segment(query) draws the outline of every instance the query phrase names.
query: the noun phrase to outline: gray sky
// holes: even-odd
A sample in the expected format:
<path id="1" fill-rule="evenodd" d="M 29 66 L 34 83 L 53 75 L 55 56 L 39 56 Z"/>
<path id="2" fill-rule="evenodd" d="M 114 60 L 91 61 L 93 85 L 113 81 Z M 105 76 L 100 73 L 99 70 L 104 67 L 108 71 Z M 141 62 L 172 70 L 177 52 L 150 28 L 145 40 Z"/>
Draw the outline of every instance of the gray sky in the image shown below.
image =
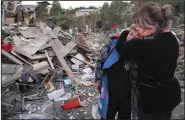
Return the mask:
<path id="1" fill-rule="evenodd" d="M 70 5 L 72 8 L 80 7 L 84 7 L 83 6 L 87 7 L 91 6 L 100 7 L 105 3 L 103 2 L 108 2 L 109 4 L 113 1 L 60 1 L 61 7 L 66 8 L 64 9 L 68 9 Z M 36 5 L 38 1 L 22 1 L 23 6 L 24 5 L 29 5 L 27 4 L 31 5 L 29 4 L 33 5 Z M 48 1 L 48 2 L 52 4 L 52 1 Z"/>

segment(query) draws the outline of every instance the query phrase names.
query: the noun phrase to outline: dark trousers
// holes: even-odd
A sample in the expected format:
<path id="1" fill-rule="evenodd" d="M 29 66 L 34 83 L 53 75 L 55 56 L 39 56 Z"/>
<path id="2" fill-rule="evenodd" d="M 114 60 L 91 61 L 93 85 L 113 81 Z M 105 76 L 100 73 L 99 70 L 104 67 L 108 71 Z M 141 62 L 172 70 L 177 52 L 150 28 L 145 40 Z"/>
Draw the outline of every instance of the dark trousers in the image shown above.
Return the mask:
<path id="1" fill-rule="evenodd" d="M 170 120 L 171 118 L 172 110 L 170 110 L 170 111 L 162 113 L 145 113 L 138 111 L 137 114 L 138 120 Z"/>
<path id="2" fill-rule="evenodd" d="M 107 119 L 115 119 L 116 114 L 118 111 L 118 119 L 124 120 L 128 120 L 131 119 L 131 103 L 130 99 L 126 100 L 115 100 L 111 98 L 110 100 L 109 98 L 109 101 L 107 113 Z"/>

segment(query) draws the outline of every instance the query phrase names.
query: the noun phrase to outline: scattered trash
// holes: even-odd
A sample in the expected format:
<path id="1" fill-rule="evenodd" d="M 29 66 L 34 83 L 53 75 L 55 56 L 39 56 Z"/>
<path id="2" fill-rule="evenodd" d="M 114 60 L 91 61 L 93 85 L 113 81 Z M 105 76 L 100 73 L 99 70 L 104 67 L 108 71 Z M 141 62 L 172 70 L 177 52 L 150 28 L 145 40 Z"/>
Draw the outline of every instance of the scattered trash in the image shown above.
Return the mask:
<path id="1" fill-rule="evenodd" d="M 45 86 L 48 91 L 51 91 L 55 89 L 55 88 L 52 84 L 51 82 L 47 82 L 49 83 L 45 83 Z"/>
<path id="2" fill-rule="evenodd" d="M 93 80 L 95 76 L 92 74 L 84 74 L 81 76 L 82 80 Z"/>
<path id="3" fill-rule="evenodd" d="M 76 96 L 69 99 L 65 100 L 64 101 L 63 109 L 66 110 L 70 109 L 81 106 L 79 96 Z"/>
<path id="4" fill-rule="evenodd" d="M 58 98 L 59 99 L 53 100 L 55 101 L 59 101 L 66 100 L 70 98 L 71 98 L 72 94 L 71 96 L 71 93 L 65 93 L 65 94 Z"/>
<path id="5" fill-rule="evenodd" d="M 47 95 L 50 100 L 56 100 L 57 99 L 64 94 L 65 94 L 65 92 L 63 88 L 62 88 L 58 90 L 56 90 L 48 94 Z"/>
<path id="6" fill-rule="evenodd" d="M 65 78 L 64 81 L 64 86 L 67 88 L 72 87 L 72 83 L 70 79 L 69 78 Z"/>
<path id="7" fill-rule="evenodd" d="M 71 59 L 71 60 L 74 64 L 79 65 L 83 64 L 84 63 L 74 58 Z M 85 58 L 82 54 L 78 53 L 75 57 L 83 61 L 85 61 Z"/>
<path id="8" fill-rule="evenodd" d="M 91 74 L 93 72 L 91 68 L 86 68 L 82 70 L 84 71 L 83 72 L 87 74 Z"/>
<path id="9" fill-rule="evenodd" d="M 94 100 L 99 98 L 97 97 L 98 91 L 93 87 L 92 87 L 95 76 L 94 70 L 96 61 L 100 50 L 104 44 L 102 40 L 106 39 L 104 33 L 80 32 L 77 34 L 71 34 L 65 31 L 58 26 L 54 25 L 52 21 L 36 22 L 33 24 L 29 24 L 27 17 L 25 22 L 30 25 L 19 23 L 12 24 L 14 20 L 11 18 L 5 20 L 10 23 L 6 26 L 2 26 L 1 48 L 2 54 L 1 58 L 2 62 L 2 101 L 3 99 L 2 106 L 7 108 L 2 110 L 3 115 L 8 113 L 17 114 L 19 109 L 14 109 L 14 113 L 12 109 L 20 103 L 22 109 L 25 109 L 28 114 L 21 114 L 21 119 L 52 119 L 53 115 L 49 116 L 40 114 L 32 114 L 40 111 L 43 113 L 52 114 L 53 104 L 54 104 L 57 112 L 60 116 L 62 109 L 67 110 L 81 106 L 82 110 L 78 111 L 87 116 L 88 111 L 86 109 L 91 103 L 95 103 Z M 179 53 L 177 72 L 180 83 L 182 89 L 182 93 L 184 93 L 184 75 L 182 74 L 184 70 L 184 33 L 178 29 L 173 31 L 175 31 L 179 40 Z M 40 79 L 36 83 L 31 75 L 27 76 L 28 80 L 24 83 L 20 83 L 21 76 L 24 72 L 23 66 L 26 65 L 33 66 L 33 71 L 36 71 L 36 76 Z M 97 109 L 97 105 L 92 105 L 92 117 L 95 119 L 100 119 Z M 25 90 L 26 94 L 19 98 L 15 96 L 20 95 L 20 84 L 23 84 L 29 88 Z M 76 118 L 75 114 L 72 110 L 69 115 L 68 113 L 67 118 L 72 119 Z M 42 107 L 31 104 L 33 102 L 43 103 Z M 7 101 L 15 101 L 12 99 L 17 99 L 15 105 L 11 102 Z M 50 104 L 45 102 L 50 100 Z M 71 97 L 78 94 L 79 96 Z M 58 116 L 54 117 L 58 119 Z"/>

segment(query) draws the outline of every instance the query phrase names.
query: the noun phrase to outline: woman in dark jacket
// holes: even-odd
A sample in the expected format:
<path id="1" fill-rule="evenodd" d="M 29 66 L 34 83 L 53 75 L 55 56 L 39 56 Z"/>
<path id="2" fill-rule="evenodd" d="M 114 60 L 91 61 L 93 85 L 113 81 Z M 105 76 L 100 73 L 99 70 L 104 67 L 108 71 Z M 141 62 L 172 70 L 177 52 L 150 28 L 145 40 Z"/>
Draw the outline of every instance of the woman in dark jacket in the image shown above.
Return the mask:
<path id="1" fill-rule="evenodd" d="M 135 105 L 137 109 L 137 116 L 139 120 L 170 120 L 173 109 L 180 103 L 181 99 L 181 93 L 180 86 L 177 79 L 174 78 L 174 73 L 177 65 L 177 61 L 179 50 L 178 42 L 174 34 L 169 31 L 164 31 L 169 24 L 171 24 L 171 15 L 170 6 L 166 5 L 161 7 L 155 3 L 149 3 L 140 8 L 140 10 L 133 16 L 133 20 L 137 27 L 137 29 L 141 37 L 134 38 L 126 42 L 126 38 L 129 32 L 128 31 L 124 31 L 118 40 L 116 45 L 116 49 L 121 56 L 130 61 L 135 61 L 131 68 L 131 75 L 132 87 L 134 94 L 134 99 Z"/>

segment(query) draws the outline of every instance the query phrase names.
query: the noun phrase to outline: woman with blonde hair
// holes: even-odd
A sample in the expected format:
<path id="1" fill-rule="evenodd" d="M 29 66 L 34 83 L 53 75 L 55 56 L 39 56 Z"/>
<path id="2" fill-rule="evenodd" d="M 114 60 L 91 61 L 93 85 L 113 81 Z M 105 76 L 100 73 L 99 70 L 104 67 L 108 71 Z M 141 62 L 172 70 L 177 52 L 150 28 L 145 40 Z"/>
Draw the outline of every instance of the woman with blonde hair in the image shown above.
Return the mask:
<path id="1" fill-rule="evenodd" d="M 130 31 L 124 31 L 118 40 L 116 45 L 116 49 L 120 56 L 124 56 L 125 60 L 130 60 L 136 62 L 130 67 L 131 81 L 134 98 L 134 104 L 137 109 L 137 114 L 138 120 L 170 120 L 173 109 L 181 102 L 181 93 L 180 86 L 178 80 L 174 77 L 174 73 L 177 66 L 177 60 L 179 53 L 179 47 L 177 39 L 175 35 L 170 31 L 170 27 L 172 23 L 172 13 L 170 5 L 166 5 L 161 7 L 157 4 L 152 2 L 144 5 L 140 8 L 140 10 L 133 15 L 133 21 L 136 25 L 136 28 L 138 32 L 140 37 L 133 38 L 128 41 L 126 39 Z"/>

